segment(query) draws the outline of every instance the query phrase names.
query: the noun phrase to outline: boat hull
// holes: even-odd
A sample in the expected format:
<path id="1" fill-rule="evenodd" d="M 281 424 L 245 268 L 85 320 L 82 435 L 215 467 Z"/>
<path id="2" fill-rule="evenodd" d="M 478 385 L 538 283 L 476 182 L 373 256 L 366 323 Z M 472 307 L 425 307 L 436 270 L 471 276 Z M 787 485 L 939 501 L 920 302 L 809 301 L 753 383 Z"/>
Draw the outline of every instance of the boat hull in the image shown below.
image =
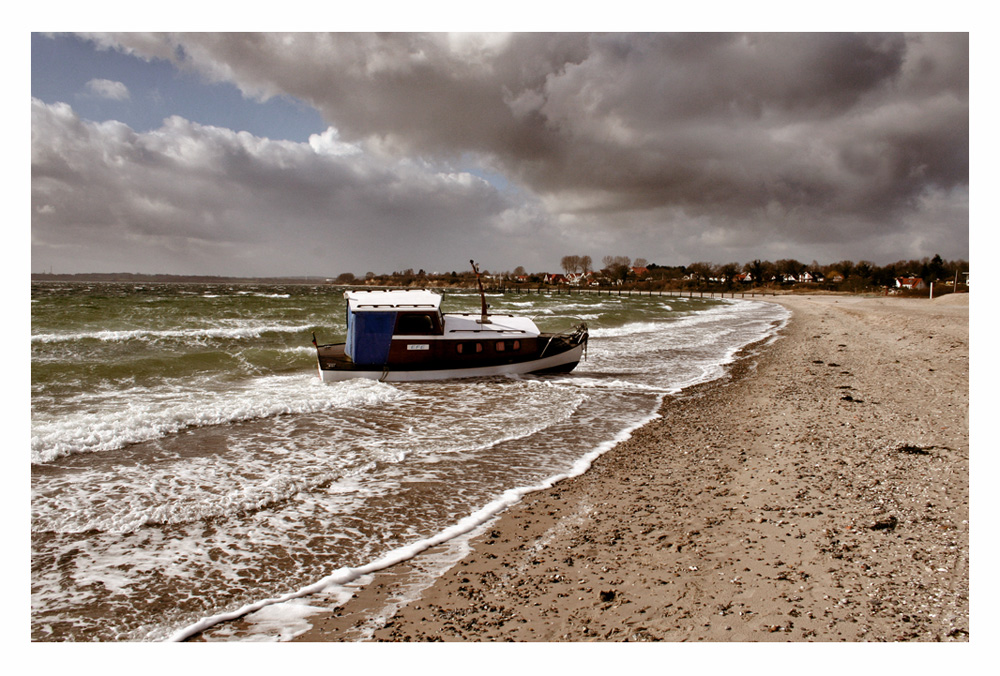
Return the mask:
<path id="1" fill-rule="evenodd" d="M 570 372 L 582 358 L 586 343 L 585 341 L 564 351 L 537 359 L 528 360 L 520 362 L 486 365 L 473 365 L 450 368 L 436 368 L 408 369 L 404 367 L 376 367 L 366 368 L 354 365 L 350 368 L 319 368 L 319 374 L 323 382 L 338 382 L 359 378 L 390 382 L 415 382 L 484 377 Z"/>

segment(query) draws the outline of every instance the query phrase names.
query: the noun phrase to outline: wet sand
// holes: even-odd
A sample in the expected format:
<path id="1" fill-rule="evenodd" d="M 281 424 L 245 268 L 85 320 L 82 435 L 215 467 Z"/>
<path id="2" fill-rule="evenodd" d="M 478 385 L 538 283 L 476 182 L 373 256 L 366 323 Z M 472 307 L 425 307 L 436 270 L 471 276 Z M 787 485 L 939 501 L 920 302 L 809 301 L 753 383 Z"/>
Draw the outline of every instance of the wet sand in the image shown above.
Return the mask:
<path id="1" fill-rule="evenodd" d="M 370 634 L 377 641 L 969 641 L 969 307 L 967 294 L 933 300 L 833 296 L 776 296 L 794 313 L 780 339 L 736 363 L 724 381 L 696 387 L 664 402 L 660 417 L 599 458 L 587 473 L 526 497 L 472 540 L 472 552 Z M 407 584 L 412 564 L 384 571 L 335 614 L 313 620 L 313 627 L 296 641 L 354 640 L 366 614 L 393 601 Z"/>

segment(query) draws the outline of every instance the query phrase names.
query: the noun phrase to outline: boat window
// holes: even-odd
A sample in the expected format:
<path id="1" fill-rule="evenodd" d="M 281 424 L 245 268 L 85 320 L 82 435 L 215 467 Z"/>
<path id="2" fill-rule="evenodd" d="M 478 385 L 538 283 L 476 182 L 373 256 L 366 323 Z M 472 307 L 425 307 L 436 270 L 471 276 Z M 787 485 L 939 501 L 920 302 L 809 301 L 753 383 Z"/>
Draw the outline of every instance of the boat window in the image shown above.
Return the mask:
<path id="1" fill-rule="evenodd" d="M 495 350 L 499 352 L 516 351 L 520 349 L 520 340 L 502 340 L 500 341 L 496 341 L 495 346 Z"/>
<path id="2" fill-rule="evenodd" d="M 436 333 L 434 321 L 432 315 L 417 313 L 400 313 L 397 320 L 397 324 L 394 333 L 398 335 L 432 335 Z"/>
<path id="3" fill-rule="evenodd" d="M 456 351 L 460 354 L 470 354 L 481 353 L 483 350 L 483 345 L 479 342 L 473 342 L 461 342 L 456 344 Z"/>

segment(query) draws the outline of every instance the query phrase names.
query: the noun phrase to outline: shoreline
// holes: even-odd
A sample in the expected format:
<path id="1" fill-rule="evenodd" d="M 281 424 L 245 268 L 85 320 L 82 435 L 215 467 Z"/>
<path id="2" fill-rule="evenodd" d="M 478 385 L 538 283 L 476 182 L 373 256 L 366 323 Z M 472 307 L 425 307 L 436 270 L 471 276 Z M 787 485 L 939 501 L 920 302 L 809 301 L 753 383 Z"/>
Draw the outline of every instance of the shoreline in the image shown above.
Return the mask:
<path id="1" fill-rule="evenodd" d="M 766 299 L 789 307 L 793 314 L 775 342 L 731 364 L 726 377 L 666 398 L 657 417 L 596 459 L 587 472 L 526 496 L 471 539 L 469 553 L 410 601 L 399 597 L 419 560 L 382 570 L 343 607 L 311 618 L 312 627 L 295 641 L 357 640 L 365 617 L 374 609 L 402 605 L 382 626 L 369 631 L 375 641 L 934 641 L 969 641 L 969 298 L 924 299 L 780 296 Z"/>

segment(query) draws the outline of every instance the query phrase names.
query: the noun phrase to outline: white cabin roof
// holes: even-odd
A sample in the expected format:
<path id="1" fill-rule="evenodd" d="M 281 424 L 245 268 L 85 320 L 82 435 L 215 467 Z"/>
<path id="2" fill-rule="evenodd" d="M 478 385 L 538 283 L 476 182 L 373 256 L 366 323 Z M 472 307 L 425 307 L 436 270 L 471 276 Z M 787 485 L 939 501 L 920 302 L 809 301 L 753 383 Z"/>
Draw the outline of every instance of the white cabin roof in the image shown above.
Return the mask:
<path id="1" fill-rule="evenodd" d="M 477 338 L 488 339 L 537 337 L 540 332 L 533 320 L 527 317 L 489 314 L 489 323 L 481 323 L 481 313 L 449 313 L 443 315 L 445 339 Z M 426 290 L 354 290 L 343 293 L 350 312 L 387 312 L 403 310 L 420 310 L 439 311 L 442 295 Z"/>
<path id="2" fill-rule="evenodd" d="M 507 315 L 489 315 L 490 322 L 485 324 L 481 323 L 481 314 L 476 314 L 444 314 L 444 334 L 446 338 L 459 338 L 467 336 L 471 339 L 480 338 L 514 338 L 537 337 L 540 332 L 531 318 Z"/>
<path id="3" fill-rule="evenodd" d="M 440 306 L 442 297 L 438 294 L 427 290 L 362 290 L 358 291 L 345 291 L 344 296 L 348 303 L 348 307 L 351 312 L 362 312 L 369 311 L 380 312 L 408 309 L 416 309 L 438 310 Z"/>

